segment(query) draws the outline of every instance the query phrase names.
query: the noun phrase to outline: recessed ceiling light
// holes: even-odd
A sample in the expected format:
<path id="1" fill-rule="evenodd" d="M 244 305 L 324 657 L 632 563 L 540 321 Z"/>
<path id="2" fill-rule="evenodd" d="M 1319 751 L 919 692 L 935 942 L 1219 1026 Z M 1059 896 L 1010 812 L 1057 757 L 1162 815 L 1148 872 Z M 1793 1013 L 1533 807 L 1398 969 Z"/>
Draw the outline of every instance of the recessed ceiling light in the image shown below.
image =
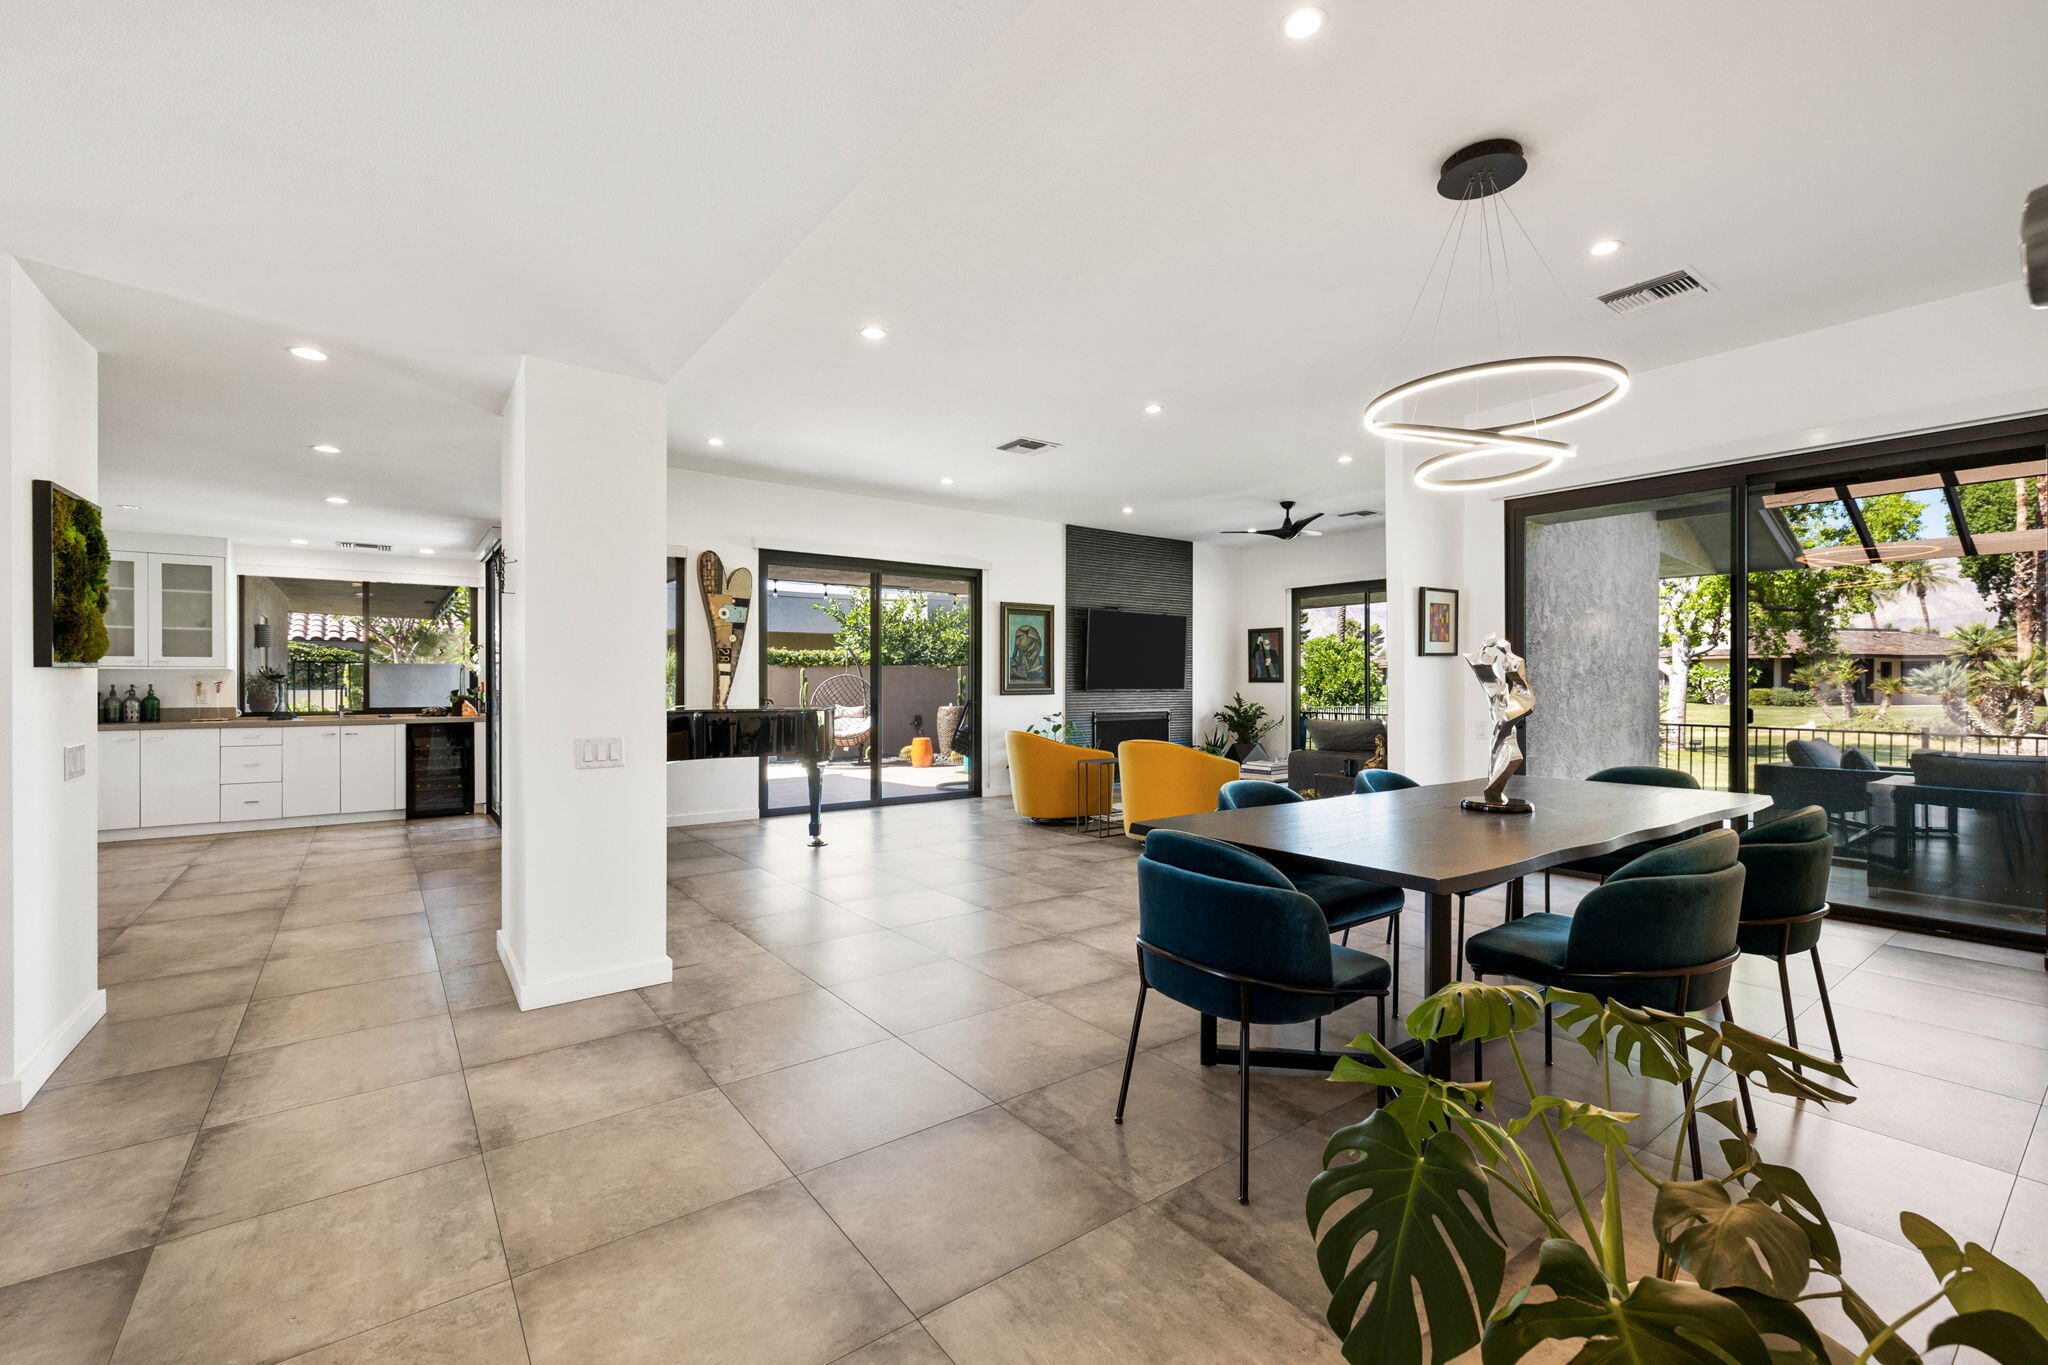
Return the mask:
<path id="1" fill-rule="evenodd" d="M 328 355 L 324 352 L 310 346 L 295 346 L 288 349 L 290 354 L 297 358 L 308 361 L 324 361 L 328 359 Z"/>
<path id="2" fill-rule="evenodd" d="M 1134 513 L 1134 508 L 1131 506 L 1123 506 L 1121 509 L 1122 514 L 1126 515 L 1130 515 Z"/>
<path id="3" fill-rule="evenodd" d="M 1624 244 L 1620 239 L 1604 239 L 1593 244 L 1589 249 L 1591 255 L 1598 257 L 1610 255 L 1618 251 Z"/>
<path id="4" fill-rule="evenodd" d="M 1162 405 L 1156 403 L 1152 403 L 1145 406 L 1143 410 L 1147 415 L 1159 415 L 1162 411 Z"/>
<path id="5" fill-rule="evenodd" d="M 433 556 L 436 552 L 433 548 L 424 548 L 424 547 L 419 550 L 420 555 Z"/>
<path id="6" fill-rule="evenodd" d="M 941 477 L 940 484 L 948 486 L 954 484 L 954 480 L 951 476 Z"/>
<path id="7" fill-rule="evenodd" d="M 290 544 L 297 546 L 304 546 L 309 543 L 306 539 L 298 538 L 291 538 Z"/>
<path id="8" fill-rule="evenodd" d="M 341 453 L 340 447 L 329 444 L 316 444 L 311 447 L 314 452 L 330 455 L 337 455 Z"/>
<path id="9" fill-rule="evenodd" d="M 1337 462 L 1341 464 L 1347 464 L 1353 462 L 1354 457 L 1348 453 L 1344 453 L 1337 456 Z"/>
<path id="10" fill-rule="evenodd" d="M 329 496 L 324 499 L 328 504 L 343 505 L 347 504 L 349 500 L 345 497 L 339 496 Z"/>
<path id="11" fill-rule="evenodd" d="M 859 335 L 863 338 L 870 341 L 878 341 L 884 339 L 887 335 L 886 330 L 878 325 L 870 324 L 860 329 Z"/>
<path id="12" fill-rule="evenodd" d="M 722 437 L 714 436 L 708 438 L 707 444 L 713 447 L 722 447 L 725 443 Z"/>
<path id="13" fill-rule="evenodd" d="M 1283 21 L 1283 32 L 1291 39 L 1305 39 L 1318 33 L 1324 25 L 1327 16 L 1321 8 L 1310 6 L 1302 6 L 1291 11 Z"/>

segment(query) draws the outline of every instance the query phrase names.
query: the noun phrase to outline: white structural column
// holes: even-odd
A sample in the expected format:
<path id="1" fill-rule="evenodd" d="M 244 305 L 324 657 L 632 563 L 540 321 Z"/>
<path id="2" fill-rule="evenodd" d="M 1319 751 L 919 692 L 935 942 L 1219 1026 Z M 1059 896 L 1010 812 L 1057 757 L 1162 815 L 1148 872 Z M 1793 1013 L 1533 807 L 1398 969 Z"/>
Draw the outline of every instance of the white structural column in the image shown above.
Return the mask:
<path id="1" fill-rule="evenodd" d="M 97 502 L 97 356 L 9 256 L 0 256 L 0 472 L 4 472 L 6 528 L 0 537 L 0 635 L 7 657 L 0 664 L 0 1114 L 21 1110 L 106 1009 L 98 984 L 97 801 L 94 669 L 32 667 L 32 482 L 44 478 Z M 64 749 L 83 745 L 87 771 L 65 780 Z"/>
<path id="2" fill-rule="evenodd" d="M 668 981 L 672 970 L 666 953 L 664 641 L 667 474 L 664 389 L 655 383 L 529 357 L 523 361 L 505 413 L 502 530 L 507 569 L 503 619 L 503 908 L 498 950 L 522 1008 L 530 1009 Z M 618 766 L 580 767 L 587 742 L 618 745 Z"/>

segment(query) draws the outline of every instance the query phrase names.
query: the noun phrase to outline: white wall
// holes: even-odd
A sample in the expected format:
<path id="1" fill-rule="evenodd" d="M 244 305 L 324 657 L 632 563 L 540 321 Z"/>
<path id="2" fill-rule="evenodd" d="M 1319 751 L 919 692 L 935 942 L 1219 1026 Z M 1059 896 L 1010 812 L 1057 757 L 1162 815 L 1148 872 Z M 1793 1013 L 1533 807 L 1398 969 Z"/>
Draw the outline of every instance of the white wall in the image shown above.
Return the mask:
<path id="1" fill-rule="evenodd" d="M 7 661 L 0 668 L 0 1113 L 21 1109 L 87 1030 L 105 1013 L 104 993 L 97 986 L 97 777 L 94 768 L 94 668 L 32 668 L 31 482 L 47 478 L 83 497 L 97 501 L 97 355 L 29 282 L 16 260 L 0 256 L 0 470 L 4 470 L 7 527 L 0 567 L 0 610 Z M 62 780 L 62 748 L 69 743 L 86 745 L 87 773 L 82 779 Z"/>
<path id="2" fill-rule="evenodd" d="M 1340 534 L 1282 542 L 1252 537 L 1239 544 L 1196 543 L 1195 552 L 1196 604 L 1194 690 L 1195 731 L 1198 740 L 1214 728 L 1213 715 L 1235 692 L 1262 704 L 1277 716 L 1287 715 L 1293 687 L 1293 660 L 1287 660 L 1285 682 L 1257 684 L 1248 681 L 1248 630 L 1292 625 L 1292 589 L 1384 577 L 1387 561 L 1387 535 L 1377 526 Z M 1285 756 L 1289 733 L 1285 726 L 1265 741 L 1275 759 Z"/>
<path id="3" fill-rule="evenodd" d="M 712 704 L 709 639 L 694 575 L 696 555 L 707 549 L 718 552 L 727 570 L 748 566 L 758 576 L 762 549 L 811 552 L 981 570 L 983 577 L 984 628 L 981 649 L 983 704 L 980 729 L 983 792 L 993 795 L 1009 791 L 1003 735 L 1062 707 L 1062 694 L 1006 697 L 998 694 L 997 614 L 1001 601 L 1056 604 L 1059 650 L 1065 650 L 1067 624 L 1064 606 L 1064 527 L 1054 522 L 950 509 L 675 469 L 669 472 L 668 534 L 673 553 L 689 557 L 682 623 L 682 703 L 695 708 Z M 752 760 L 708 760 L 668 765 L 668 811 L 672 825 L 755 818 L 758 809 L 757 764 Z M 729 704 L 742 707 L 758 704 L 759 627 L 749 632 Z M 1196 615 L 1203 611 L 1198 587 Z"/>
<path id="4" fill-rule="evenodd" d="M 2031 311 L 2016 283 L 1919 305 L 1635 375 L 1632 391 L 1617 407 L 1562 431 L 1581 452 L 1560 474 L 1511 489 L 1516 496 L 1729 463 L 2048 410 L 2048 312 Z M 1419 584 L 1462 588 L 1466 650 L 1500 624 L 1504 610 L 1504 498 L 1414 489 L 1408 474 L 1421 457 L 1388 447 L 1389 591 L 1403 616 L 1399 630 L 1412 639 L 1414 588 Z M 1488 731 L 1482 698 L 1470 677 L 1452 678 L 1457 669 L 1410 660 L 1401 671 L 1437 678 L 1440 689 L 1395 684 L 1394 744 L 1403 768 L 1440 778 L 1484 775 Z M 1403 697 L 1444 700 L 1445 705 L 1402 706 Z M 1540 708 L 1545 681 L 1530 679 Z"/>

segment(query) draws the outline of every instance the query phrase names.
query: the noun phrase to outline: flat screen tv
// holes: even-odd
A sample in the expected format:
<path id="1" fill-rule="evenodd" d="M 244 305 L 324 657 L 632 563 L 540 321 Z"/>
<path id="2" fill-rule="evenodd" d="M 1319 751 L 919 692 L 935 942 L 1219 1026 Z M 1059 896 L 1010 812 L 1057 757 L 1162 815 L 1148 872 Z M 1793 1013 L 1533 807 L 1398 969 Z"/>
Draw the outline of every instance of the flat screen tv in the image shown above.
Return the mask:
<path id="1" fill-rule="evenodd" d="M 1187 618 L 1179 616 L 1091 608 L 1088 613 L 1084 665 L 1086 690 L 1094 691 L 1178 689 L 1186 685 Z"/>

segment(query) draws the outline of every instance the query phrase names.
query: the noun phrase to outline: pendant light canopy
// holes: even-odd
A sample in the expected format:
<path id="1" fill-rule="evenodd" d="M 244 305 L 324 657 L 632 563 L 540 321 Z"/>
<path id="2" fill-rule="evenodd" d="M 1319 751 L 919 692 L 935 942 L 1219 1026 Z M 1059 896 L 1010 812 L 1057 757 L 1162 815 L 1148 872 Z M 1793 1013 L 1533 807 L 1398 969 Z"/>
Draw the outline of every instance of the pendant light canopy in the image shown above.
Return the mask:
<path id="1" fill-rule="evenodd" d="M 1387 440 L 1441 445 L 1449 448 L 1420 465 L 1413 475 L 1418 486 L 1448 491 L 1494 488 L 1541 476 L 1577 453 L 1574 446 L 1535 433 L 1596 413 L 1618 401 L 1630 386 L 1628 371 L 1613 361 L 1584 356 L 1530 355 L 1488 361 L 1425 374 L 1383 391 L 1362 414 L 1366 431 Z M 1555 285 L 1555 279 L 1502 193 L 1523 178 L 1528 166 L 1520 144 L 1508 139 L 1492 139 L 1467 146 L 1440 167 L 1438 193 L 1459 203 L 1436 257 L 1451 245 L 1431 334 L 1433 341 L 1448 295 L 1467 221 L 1476 205 L 1485 260 L 1482 284 L 1491 291 L 1496 338 L 1505 347 L 1510 328 L 1518 343 L 1521 331 L 1502 217 L 1512 222 Z M 1417 403 L 1426 394 L 1494 377 L 1541 375 L 1587 376 L 1606 381 L 1607 390 L 1591 400 L 1539 415 L 1531 398 L 1528 418 L 1488 427 L 1456 426 L 1413 419 Z M 1449 471 L 1470 462 L 1506 456 L 1527 457 L 1504 472 L 1455 478 Z M 1397 354 L 1437 272 L 1434 260 L 1396 345 Z M 1400 421 L 1391 415 L 1402 408 Z"/>

